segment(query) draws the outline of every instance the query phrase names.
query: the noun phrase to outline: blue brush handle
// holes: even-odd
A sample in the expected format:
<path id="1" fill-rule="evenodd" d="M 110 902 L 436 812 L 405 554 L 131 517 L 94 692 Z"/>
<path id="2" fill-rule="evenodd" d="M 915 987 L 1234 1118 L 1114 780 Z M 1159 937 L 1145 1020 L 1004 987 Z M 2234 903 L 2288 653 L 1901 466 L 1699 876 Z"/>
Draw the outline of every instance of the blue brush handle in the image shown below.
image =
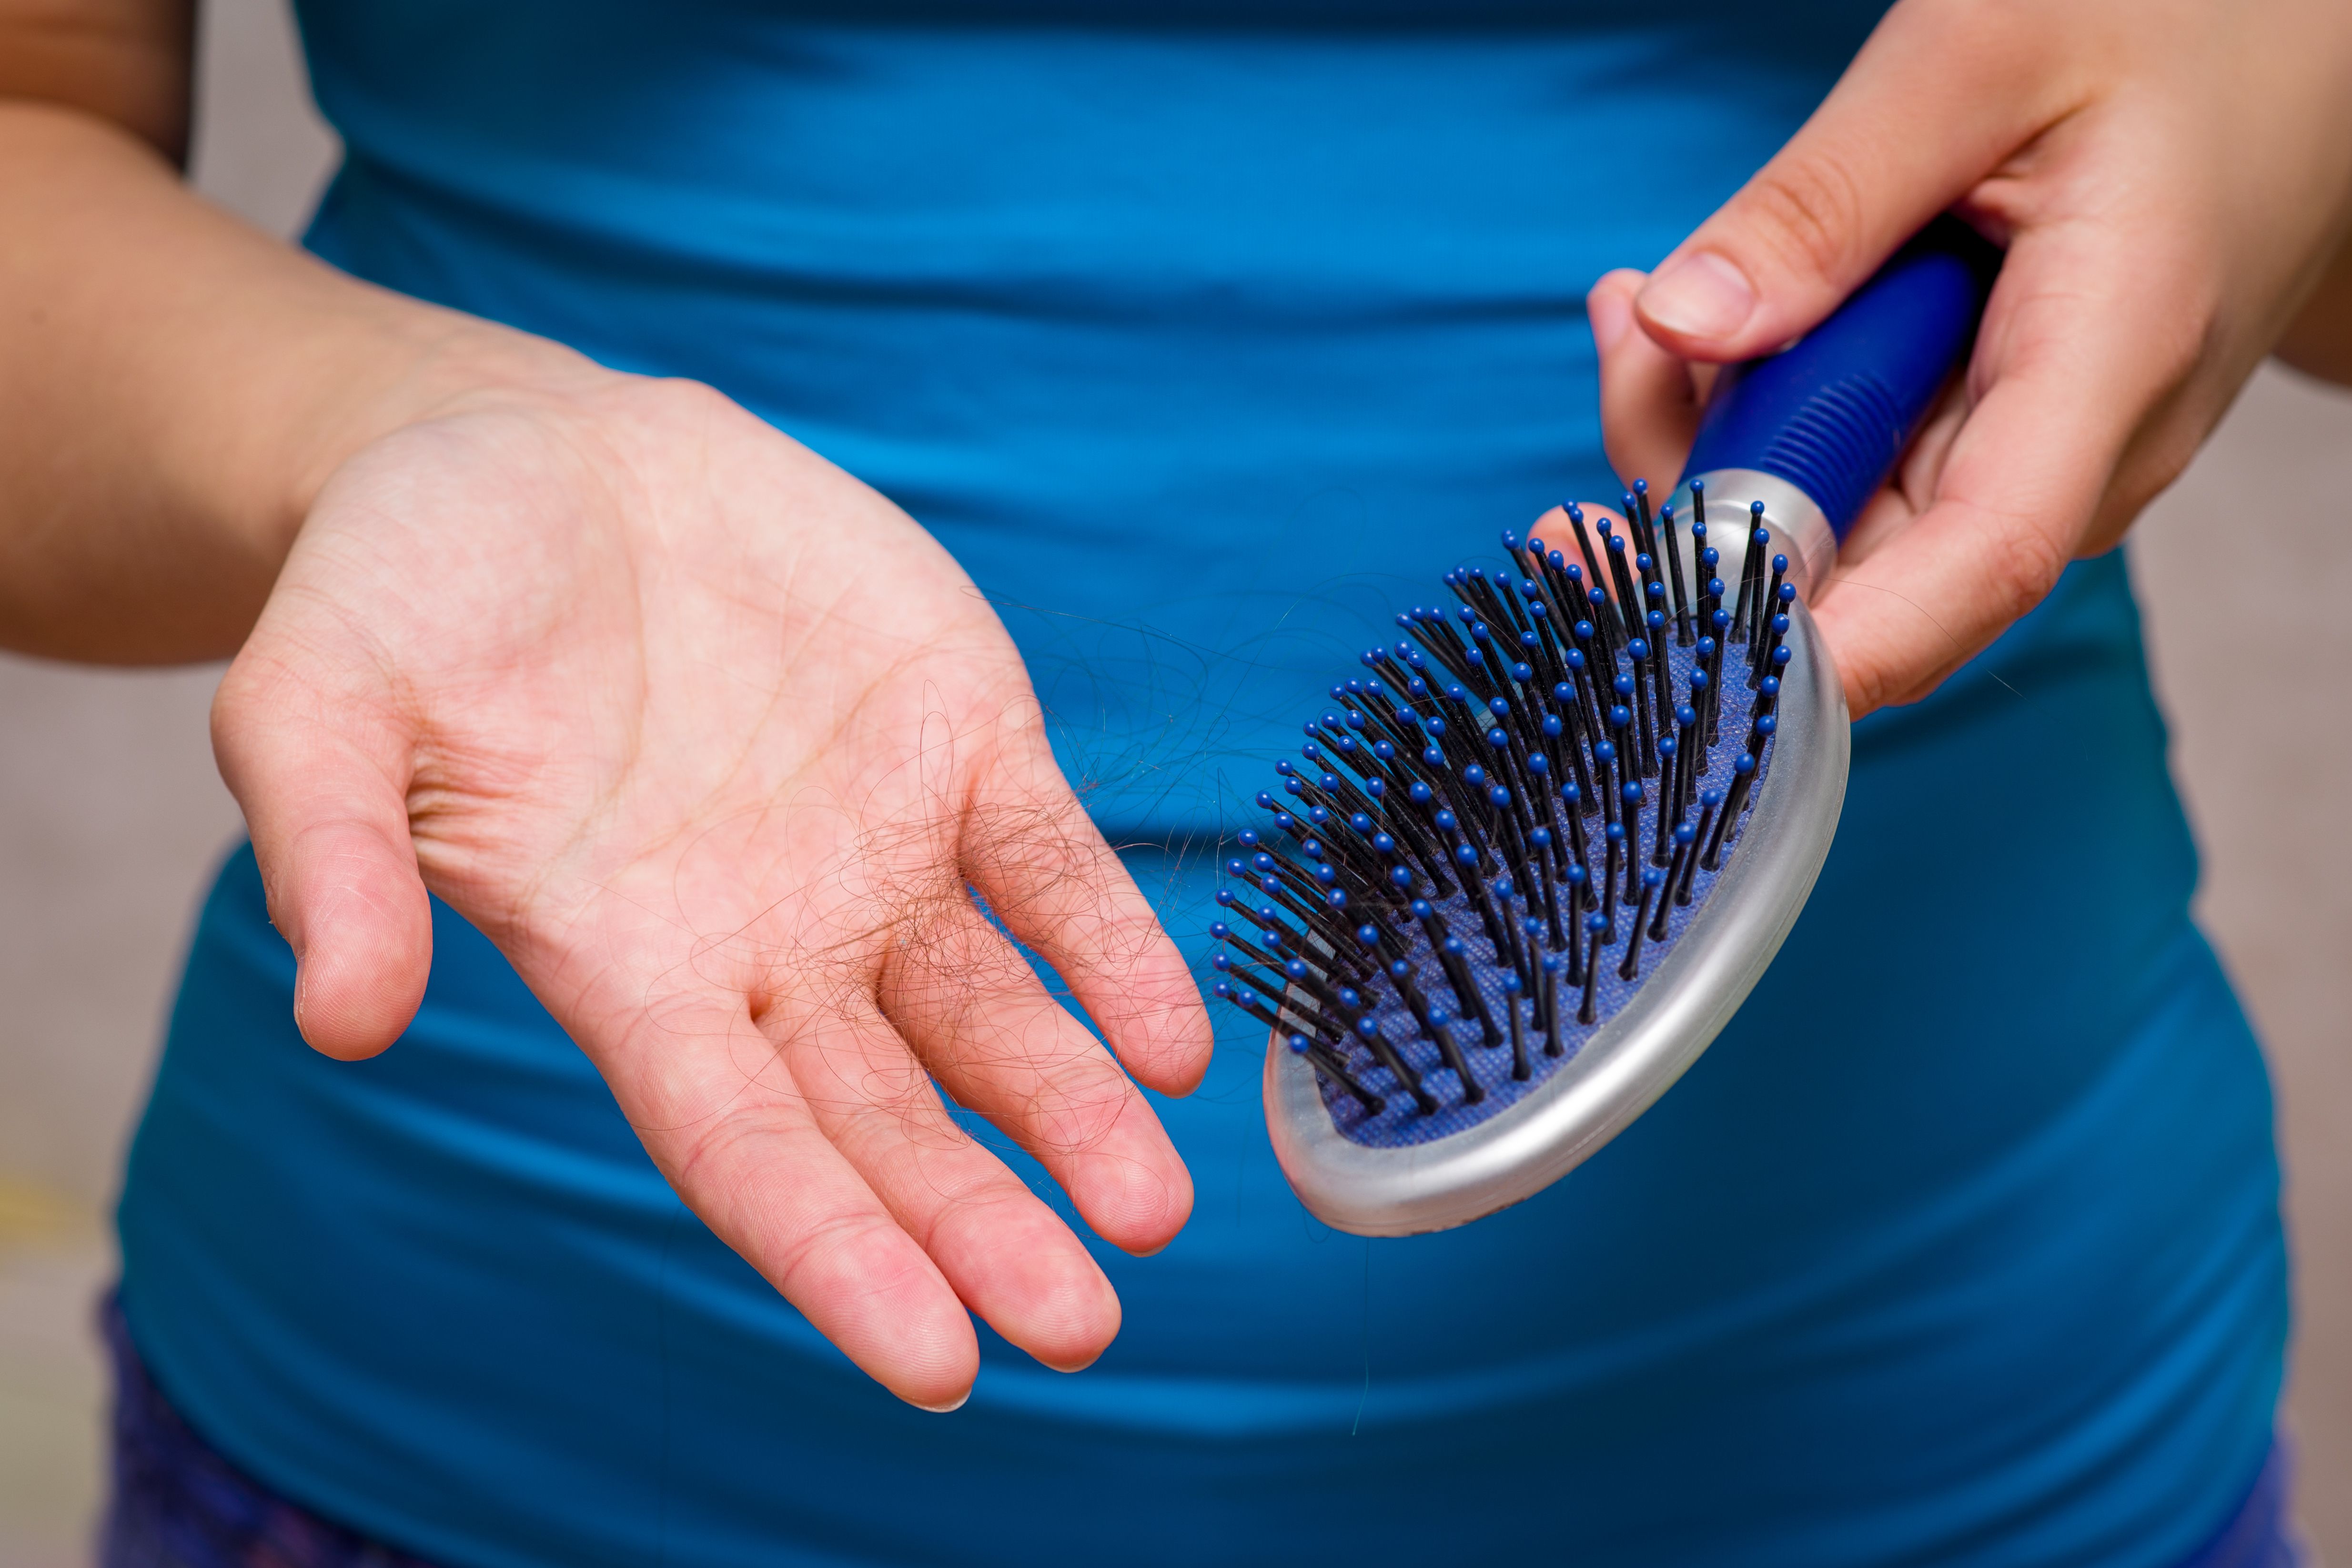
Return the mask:
<path id="1" fill-rule="evenodd" d="M 2000 253 L 1964 224 L 1945 216 L 1913 238 L 1827 320 L 1789 349 L 1725 371 L 1713 394 L 1686 471 L 1699 476 L 1742 468 L 1770 475 L 1795 486 L 1818 507 L 1841 543 L 1868 499 L 1885 480 L 1972 337 L 2000 262 Z"/>

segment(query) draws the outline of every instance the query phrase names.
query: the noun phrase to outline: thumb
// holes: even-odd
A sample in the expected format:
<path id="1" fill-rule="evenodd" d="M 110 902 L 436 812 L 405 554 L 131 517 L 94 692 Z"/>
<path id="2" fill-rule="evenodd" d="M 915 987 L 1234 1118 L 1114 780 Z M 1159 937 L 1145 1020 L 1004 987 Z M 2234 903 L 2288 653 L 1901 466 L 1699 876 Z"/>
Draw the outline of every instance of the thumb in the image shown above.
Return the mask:
<path id="1" fill-rule="evenodd" d="M 1780 346 L 1819 323 L 1913 232 L 1966 195 L 2069 108 L 2045 63 L 2050 43 L 2033 28 L 1986 25 L 1971 7 L 1927 7 L 1900 4 L 1883 20 L 1827 99 L 1777 155 L 1660 265 L 1634 302 L 1644 331 L 1664 347 L 1687 358 L 1722 362 L 1750 358 Z"/>
<path id="2" fill-rule="evenodd" d="M 1634 299 L 1648 279 L 1632 268 L 1605 273 L 1587 294 L 1587 310 L 1598 353 L 1601 424 L 1605 454 L 1622 484 L 1629 487 L 1640 477 L 1670 489 L 1687 459 L 1717 367 L 1693 364 L 1661 347 L 1647 332 L 1634 330 Z"/>
<path id="3" fill-rule="evenodd" d="M 405 1030 L 422 1000 L 432 958 L 430 902 L 418 871 L 406 810 L 412 738 L 383 712 L 323 691 L 249 646 L 223 680 L 211 712 L 214 748 L 222 774 L 244 812 L 267 892 L 270 919 L 298 958 L 295 1017 L 305 1040 L 323 1054 L 348 1061 L 379 1054 Z"/>

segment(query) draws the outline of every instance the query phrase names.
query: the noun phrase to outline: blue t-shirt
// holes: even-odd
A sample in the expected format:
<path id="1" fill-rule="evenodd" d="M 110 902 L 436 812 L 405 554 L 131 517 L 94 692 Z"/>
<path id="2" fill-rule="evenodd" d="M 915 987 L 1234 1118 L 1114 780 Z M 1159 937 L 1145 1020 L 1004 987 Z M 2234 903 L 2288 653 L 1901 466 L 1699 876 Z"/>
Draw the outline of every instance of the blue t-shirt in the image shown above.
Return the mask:
<path id="1" fill-rule="evenodd" d="M 1455 1233 L 1370 1243 L 1315 1225 L 1285 1188 L 1260 1124 L 1261 1032 L 1229 1017 L 1202 1091 L 1159 1106 L 1198 1184 L 1192 1226 L 1153 1259 L 1095 1248 L 1125 1303 L 1124 1332 L 1094 1370 L 1063 1377 L 982 1331 L 983 1370 L 970 1405 L 949 1418 L 905 1408 L 859 1373 L 674 1199 L 592 1070 L 478 932 L 437 907 L 433 985 L 405 1040 L 361 1065 L 310 1054 L 290 1026 L 291 957 L 268 925 L 250 856 L 233 857 L 205 910 L 121 1208 L 128 1321 L 162 1388 L 236 1462 L 299 1501 L 453 1566 L 1574 1561 L 1587 1564 L 2175 1563 L 2225 1517 L 2263 1463 L 2287 1315 L 2267 1086 L 2252 1039 L 2187 909 L 2194 874 L 2120 556 L 2074 568 L 2053 598 L 1927 702 L 1861 723 L 1843 828 L 1809 910 L 1749 1005 L 1686 1079 L 1599 1157 L 1536 1200 Z M 306 0 L 300 13 L 320 100 L 349 149 L 310 242 L 356 275 L 562 339 L 616 366 L 705 379 L 907 505 L 996 599 L 1054 715 L 1063 758 L 1189 952 L 1203 955 L 1212 842 L 1393 609 L 1562 496 L 1604 489 L 1582 292 L 1610 266 L 1653 263 L 1800 124 L 1871 26 L 1872 5 L 1591 5 L 1053 0 L 801 6 L 772 0 Z"/>

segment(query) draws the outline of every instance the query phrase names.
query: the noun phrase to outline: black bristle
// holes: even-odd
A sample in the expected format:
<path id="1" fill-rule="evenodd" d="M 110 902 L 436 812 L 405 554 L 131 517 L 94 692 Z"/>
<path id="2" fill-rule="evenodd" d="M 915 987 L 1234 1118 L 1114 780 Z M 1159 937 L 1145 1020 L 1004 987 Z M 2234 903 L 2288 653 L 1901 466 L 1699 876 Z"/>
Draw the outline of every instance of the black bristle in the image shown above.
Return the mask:
<path id="1" fill-rule="evenodd" d="M 1601 571 L 1585 524 L 1584 514 L 1580 507 L 1572 503 L 1565 510 L 1584 561 L 1584 568 L 1588 577 L 1587 589 L 1598 587 L 1601 581 Z"/>
<path id="2" fill-rule="evenodd" d="M 1694 494 L 1687 575 L 1677 514 L 1634 487 L 1621 532 L 1603 519 L 1597 546 L 1579 509 L 1567 513 L 1581 565 L 1539 539 L 1503 534 L 1504 569 L 1467 565 L 1444 576 L 1449 608 L 1417 607 L 1395 617 L 1404 637 L 1362 653 L 1359 675 L 1329 688 L 1330 706 L 1305 722 L 1297 759 L 1276 762 L 1282 791 L 1255 797 L 1270 817 L 1239 833 L 1225 868 L 1243 887 L 1220 889 L 1214 991 L 1287 1042 L 1327 1083 L 1327 1103 L 1384 1127 L 1448 1127 L 1464 1106 L 1508 1104 L 1619 1005 L 1644 971 L 1643 945 L 1669 948 L 1735 847 L 1769 756 L 1795 594 L 1757 518 L 1734 598 Z M 1735 746 L 1718 749 L 1729 643 L 1754 695 Z"/>
<path id="3" fill-rule="evenodd" d="M 1733 783 L 1726 795 L 1700 863 L 1703 869 L 1714 872 L 1720 868 L 1722 852 L 1729 830 L 1740 814 L 1755 768 L 1753 757 L 1744 752 L 1735 762 L 1736 772 Z"/>
<path id="4" fill-rule="evenodd" d="M 1576 802 L 1570 801 L 1570 809 L 1562 813 L 1569 832 L 1570 862 L 1562 879 L 1572 889 L 1571 912 L 1580 912 L 1591 907 L 1592 898 L 1590 888 L 1590 863 L 1589 842 L 1584 832 L 1580 812 L 1575 809 Z"/>
<path id="5" fill-rule="evenodd" d="M 1494 1019 L 1482 988 L 1477 985 L 1470 969 L 1466 944 L 1458 938 L 1449 938 L 1443 950 L 1446 969 L 1454 983 L 1458 996 L 1479 1020 L 1484 1045 L 1492 1047 L 1501 1043 L 1503 1037 Z"/>
<path id="6" fill-rule="evenodd" d="M 1771 558 L 1769 582 L 1759 602 L 1758 614 L 1758 635 L 1752 638 L 1749 658 L 1748 684 L 1751 690 L 1763 672 L 1763 665 L 1769 652 L 1769 618 L 1779 612 L 1779 595 L 1789 563 L 1785 554 L 1776 554 Z"/>
<path id="7" fill-rule="evenodd" d="M 1707 706 L 1704 720 L 1709 748 L 1720 742 L 1722 670 L 1728 635 L 1730 618 L 1727 612 L 1718 607 L 1711 613 L 1709 635 L 1702 637 L 1698 645 L 1700 666 L 1708 676 Z"/>
<path id="8" fill-rule="evenodd" d="M 1769 534 L 1762 526 L 1763 504 L 1759 500 L 1750 506 L 1750 526 L 1742 560 L 1737 599 L 1734 608 L 1734 640 L 1744 642 L 1749 640 L 1752 615 L 1763 565 L 1762 550 L 1769 543 Z"/>
<path id="9" fill-rule="evenodd" d="M 1749 595 L 1746 633 L 1747 640 L 1751 645 L 1763 635 L 1763 623 L 1769 613 L 1766 603 L 1768 563 L 1770 537 L 1769 531 L 1759 525 L 1751 535 L 1754 558 L 1754 592 Z"/>
<path id="10" fill-rule="evenodd" d="M 1542 962 L 1541 1027 L 1546 1037 L 1545 1055 L 1557 1058 L 1565 1053 L 1558 1008 L 1558 985 L 1563 963 L 1559 954 L 1548 954 Z"/>
<path id="11" fill-rule="evenodd" d="M 1701 816 L 1696 826 L 1691 852 L 1685 859 L 1684 871 L 1675 894 L 1675 903 L 1687 906 L 1692 900 L 1692 888 L 1700 858 L 1701 847 L 1710 841 L 1710 835 L 1721 799 L 1721 792 L 1711 788 L 1701 793 Z"/>
<path id="12" fill-rule="evenodd" d="M 1479 916 L 1496 966 L 1509 963 L 1509 946 L 1504 924 L 1498 918 L 1490 889 L 1483 878 L 1472 878 L 1465 881 L 1469 900 Z"/>
<path id="13" fill-rule="evenodd" d="M 1505 974 L 1502 981 L 1506 1005 L 1509 1017 L 1509 1037 L 1512 1052 L 1511 1076 L 1515 1080 L 1525 1081 L 1531 1076 L 1531 1066 L 1528 1057 L 1522 1012 L 1521 984 L 1518 973 Z"/>
<path id="14" fill-rule="evenodd" d="M 1591 913 L 1592 903 L 1590 889 L 1590 875 L 1586 867 L 1580 864 L 1571 868 L 1570 886 L 1571 889 L 1570 907 L 1572 913 L 1580 917 Z M 1571 984 L 1581 984 L 1583 973 L 1582 946 L 1580 937 L 1581 918 L 1570 921 L 1566 953 L 1568 964 L 1567 976 Z"/>
<path id="15" fill-rule="evenodd" d="M 1376 1019 L 1366 1017 L 1359 1021 L 1357 1034 L 1378 1062 L 1402 1083 L 1423 1114 L 1432 1114 L 1438 1109 L 1435 1100 L 1427 1090 L 1418 1071 L 1381 1031 Z"/>
<path id="16" fill-rule="evenodd" d="M 1657 516 L 1651 509 L 1646 482 L 1637 480 L 1634 495 L 1635 510 L 1633 515 L 1635 549 L 1640 555 L 1649 557 L 1654 563 L 1664 561 L 1659 537 Z M 1653 573 L 1650 567 L 1644 565 L 1642 569 L 1645 595 L 1641 607 L 1646 610 L 1653 602 L 1646 595 L 1646 584 Z"/>
<path id="17" fill-rule="evenodd" d="M 1642 871 L 1639 898 L 1629 931 L 1625 955 L 1619 971 L 1621 978 L 1631 981 L 1639 973 L 1640 954 L 1653 900 L 1656 898 L 1664 875 L 1657 868 L 1650 867 Z"/>
<path id="18" fill-rule="evenodd" d="M 1575 632 L 1582 645 L 1571 650 L 1567 657 L 1570 670 L 1570 677 L 1578 700 L 1575 711 L 1588 745 L 1601 737 L 1602 719 L 1599 689 L 1595 680 L 1597 670 L 1591 649 L 1596 646 L 1591 622 L 1580 621 L 1575 624 Z"/>
<path id="19" fill-rule="evenodd" d="M 1699 738 L 1697 710 L 1688 702 L 1677 706 L 1675 710 L 1677 755 L 1679 769 L 1676 791 L 1667 805 L 1678 821 L 1688 813 L 1697 777 L 1704 771 L 1706 760 Z"/>
<path id="20" fill-rule="evenodd" d="M 1444 1061 L 1464 1086 L 1464 1104 L 1474 1105 L 1485 1100 L 1485 1092 L 1459 1046 L 1451 1034 L 1451 1015 L 1438 1009 L 1432 1012 L 1432 1036 Z"/>
<path id="21" fill-rule="evenodd" d="M 1544 863 L 1535 868 L 1535 887 L 1541 894 L 1542 914 L 1528 916 L 1529 927 L 1542 927 L 1543 941 L 1554 952 L 1567 945 L 1559 889 L 1566 885 L 1565 875 L 1567 868 L 1560 847 L 1552 837 L 1550 829 L 1545 827 L 1541 850 Z"/>
<path id="22" fill-rule="evenodd" d="M 1637 636 L 1639 596 L 1633 585 L 1627 552 L 1626 536 L 1610 531 L 1604 520 L 1601 526 L 1610 583 L 1615 592 L 1615 605 L 1625 637 Z"/>
<path id="23" fill-rule="evenodd" d="M 1634 715 L 1634 728 L 1639 745 L 1640 773 L 1644 777 L 1654 776 L 1658 771 L 1651 692 L 1654 672 L 1650 658 L 1651 647 L 1646 638 L 1637 637 L 1628 644 L 1631 707 Z"/>
<path id="24" fill-rule="evenodd" d="M 1642 848 L 1641 837 L 1642 812 L 1648 795 L 1637 780 L 1628 780 L 1620 790 L 1620 823 L 1622 832 L 1622 847 L 1626 874 L 1625 899 L 1632 900 L 1638 886 L 1639 868 L 1646 858 Z"/>
<path id="25" fill-rule="evenodd" d="M 1381 1115 L 1386 1108 L 1386 1101 L 1354 1078 L 1337 1053 L 1328 1045 L 1309 1041 L 1303 1036 L 1294 1034 L 1288 1038 L 1291 1048 L 1308 1058 L 1322 1074 L 1360 1102 L 1370 1116 Z"/>
<path id="26" fill-rule="evenodd" d="M 1618 874 L 1623 857 L 1623 828 L 1621 822 L 1612 819 L 1606 824 L 1604 833 L 1606 848 L 1601 881 L 1601 912 L 1610 928 L 1613 942 L 1618 886 Z"/>
<path id="27" fill-rule="evenodd" d="M 1213 988 L 1213 994 L 1222 999 L 1233 1002 L 1240 1010 L 1276 1031 L 1287 1033 L 1296 1031 L 1297 1026 L 1284 1020 L 1265 1005 L 1262 999 L 1245 986 L 1236 986 L 1220 980 Z"/>
<path id="28" fill-rule="evenodd" d="M 1665 942 L 1672 910 L 1687 903 L 1687 899 L 1679 897 L 1686 862 L 1693 853 L 1696 835 L 1693 826 L 1685 816 L 1677 821 L 1670 836 L 1674 846 L 1666 864 L 1654 914 L 1649 931 L 1649 939 L 1657 943 Z"/>
<path id="29" fill-rule="evenodd" d="M 1583 964 L 1581 998 L 1578 1017 L 1580 1024 L 1590 1026 L 1597 1022 L 1596 1001 L 1596 984 L 1601 948 L 1608 934 L 1608 921 L 1605 915 L 1597 911 L 1587 917 L 1588 942 Z"/>
<path id="30" fill-rule="evenodd" d="M 1667 568 L 1675 619 L 1677 646 L 1688 647 L 1694 641 L 1689 587 L 1685 573 L 1673 508 L 1669 505 L 1660 509 L 1660 526 L 1664 538 Z"/>
<path id="31" fill-rule="evenodd" d="M 1664 728 L 1664 718 L 1670 713 L 1671 702 L 1668 695 L 1673 677 L 1668 648 L 1668 618 L 1664 609 L 1652 609 L 1647 614 L 1648 624 L 1644 639 L 1650 650 L 1651 672 L 1651 687 L 1659 717 L 1658 729 L 1662 733 Z"/>
<path id="32" fill-rule="evenodd" d="M 1652 864 L 1664 867 L 1667 859 L 1669 837 L 1675 817 L 1676 799 L 1680 787 L 1677 738 L 1672 735 L 1664 735 L 1659 741 L 1662 776 L 1658 809 L 1651 814 L 1654 824 Z"/>

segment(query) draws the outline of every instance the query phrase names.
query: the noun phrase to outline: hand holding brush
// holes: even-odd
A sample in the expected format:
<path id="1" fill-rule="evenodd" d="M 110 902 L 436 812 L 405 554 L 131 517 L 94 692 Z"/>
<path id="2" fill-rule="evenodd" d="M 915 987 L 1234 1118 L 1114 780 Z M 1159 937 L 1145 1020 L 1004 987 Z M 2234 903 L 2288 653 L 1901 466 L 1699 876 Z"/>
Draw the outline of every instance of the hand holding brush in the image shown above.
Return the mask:
<path id="1" fill-rule="evenodd" d="M 2352 374 L 2352 26 L 2336 0 L 2270 0 L 2237 5 L 2112 0 L 1990 6 L 1974 0 L 1906 0 L 1892 8 L 1810 121 L 1732 198 L 1647 275 L 1623 270 L 1602 278 L 1588 302 L 1601 359 L 1603 423 L 1612 464 L 1624 475 L 1680 472 L 1718 367 L 1770 353 L 1822 322 L 1907 237 L 1939 212 L 1954 211 L 2005 251 L 1974 353 L 1887 484 L 1867 501 L 1817 610 L 1855 716 L 1923 696 L 2044 596 L 2070 561 L 2112 549 L 2145 504 L 2179 475 L 2263 356 L 2273 351 L 2321 374 Z"/>
<path id="2" fill-rule="evenodd" d="M 1922 695 L 2042 598 L 2072 557 L 2110 548 L 2139 507 L 2178 472 L 2256 361 L 2288 330 L 2287 353 L 2321 368 L 2347 363 L 2336 254 L 2352 222 L 2352 76 L 2339 16 L 2324 8 L 2076 5 L 1997 14 L 1953 0 L 1909 0 L 1891 12 L 1822 110 L 1747 188 L 1645 279 L 1612 273 L 1591 294 L 1611 458 L 1623 474 L 1696 471 L 1685 504 L 1748 499 L 1796 588 L 1822 605 L 1819 635 L 1805 604 L 1789 605 L 1796 669 L 1839 700 L 1757 713 L 1747 809 L 1755 843 L 1620 1013 L 1545 1006 L 1559 966 L 1599 983 L 1601 947 L 1623 942 L 1622 979 L 1637 980 L 1647 928 L 1624 921 L 1614 903 L 1678 885 L 1667 840 L 1699 832 L 1672 783 L 1659 803 L 1648 875 L 1619 884 L 1642 835 L 1592 784 L 1643 805 L 1609 765 L 1636 733 L 1645 771 L 1667 717 L 1657 698 L 1664 618 L 1686 639 L 1688 599 L 1723 552 L 1685 565 L 1671 525 L 1637 575 L 1579 542 L 1593 621 L 1622 628 L 1622 705 L 1604 712 L 1557 682 L 1547 721 L 1585 731 L 1572 783 L 1496 726 L 1495 759 L 1471 763 L 1442 741 L 1422 751 L 1453 795 L 1507 752 L 1520 759 L 1486 813 L 1449 811 L 1464 856 L 1453 923 L 1402 866 L 1361 889 L 1372 917 L 1346 933 L 1322 910 L 1287 939 L 1274 1024 L 1265 1099 L 1277 1153 L 1309 1208 L 1340 1227 L 1386 1235 L 1457 1225 L 1541 1188 L 1636 1116 L 1697 1055 L 1771 957 L 1826 850 L 1844 776 L 1846 715 Z M 2007 252 L 1967 374 L 1944 380 L 1975 328 L 1981 292 L 1920 288 L 1897 243 L 1948 207 Z M 1445 700 L 1524 707 L 1523 731 L 1548 698 L 1505 661 L 1463 658 L 1451 689 L 1403 689 L 1367 654 L 1391 692 L 1335 687 L 1336 719 L 1354 728 L 1390 699 L 1419 731 Z M 1342 828 L 1402 842 L 1387 816 L 1317 802 L 1305 818 L 1276 802 L 1276 818 L 1318 881 L 1366 863 Z M 1513 1093 L 1496 1095 L 1460 1040 L 1473 1014 L 1484 1047 L 1509 1038 Z M 1549 865 L 1591 926 L 1554 931 L 1536 910 Z M 1733 622 L 1752 637 L 1753 560 L 1744 562 Z M 1549 1072 L 1520 1047 L 1528 1026 L 1569 1069 Z M 1227 868 L 1264 889 L 1281 874 L 1250 860 Z M 1438 657 L 1419 613 L 1408 619 L 1425 657 Z M 2295 304 L 2325 275 L 2322 298 L 2297 321 Z M 1245 908 L 1264 939 L 1276 907 Z M 1964 258 L 1967 240 L 1924 241 Z"/>

